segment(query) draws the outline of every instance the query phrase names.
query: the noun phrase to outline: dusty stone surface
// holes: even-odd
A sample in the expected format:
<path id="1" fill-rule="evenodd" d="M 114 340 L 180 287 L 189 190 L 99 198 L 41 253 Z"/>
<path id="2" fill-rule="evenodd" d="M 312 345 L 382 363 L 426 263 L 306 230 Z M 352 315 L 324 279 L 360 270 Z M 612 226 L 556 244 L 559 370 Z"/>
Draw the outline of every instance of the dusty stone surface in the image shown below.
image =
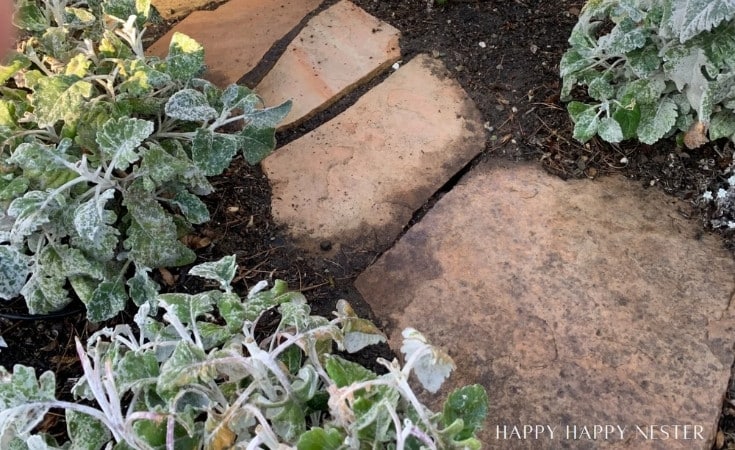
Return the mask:
<path id="1" fill-rule="evenodd" d="M 483 439 L 488 448 L 511 449 L 605 448 L 710 449 L 734 357 L 735 323 L 731 301 L 735 265 L 716 236 L 697 237 L 700 225 L 679 216 L 676 201 L 655 190 L 645 190 L 622 178 L 565 182 L 533 166 L 496 162 L 497 167 L 477 166 L 392 248 L 358 278 L 356 285 L 378 316 L 384 319 L 393 349 L 400 349 L 400 331 L 410 325 L 424 332 L 432 342 L 447 349 L 459 367 L 448 387 L 480 382 L 488 389 L 490 412 Z M 676 440 L 671 427 L 669 440 L 645 440 L 635 425 L 648 433 L 653 425 L 689 425 L 687 441 L 682 427 Z M 581 429 L 605 424 L 627 426 L 621 440 L 619 433 L 591 440 Z M 512 427 L 522 433 L 524 424 L 556 427 L 553 441 L 547 433 L 519 440 Z M 655 437 L 665 438 L 659 427 Z"/>
<path id="2" fill-rule="evenodd" d="M 182 17 L 191 12 L 213 3 L 223 3 L 228 0 L 152 0 L 151 2 L 153 6 L 164 19 L 169 20 Z"/>
<path id="3" fill-rule="evenodd" d="M 156 42 L 148 48 L 147 53 L 162 57 L 167 55 L 169 43 L 174 32 L 181 32 L 197 40 L 205 49 L 205 62 L 208 67 L 205 78 L 222 87 L 238 81 L 244 75 L 255 67 L 274 43 L 286 35 L 310 12 L 320 5 L 323 0 L 231 0 L 212 11 L 196 11 L 192 13 Z"/>
<path id="4" fill-rule="evenodd" d="M 256 88 L 257 93 L 270 105 L 279 104 L 289 99 L 293 99 L 293 109 L 281 124 L 280 129 L 295 125 L 328 107 L 358 85 L 381 72 L 400 58 L 399 31 L 388 24 L 377 19 L 347 0 L 342 0 L 310 20 L 307 25 L 291 43 L 276 64 Z"/>
<path id="5" fill-rule="evenodd" d="M 263 167 L 272 187 L 272 209 L 274 220 L 284 225 L 299 245 L 308 250 L 316 250 L 322 241 L 329 240 L 335 244 L 358 243 L 372 250 L 382 249 L 395 238 L 417 209 L 454 174 L 484 148 L 485 138 L 480 116 L 473 103 L 457 83 L 446 76 L 446 70 L 441 62 L 425 55 L 419 55 L 371 90 L 343 113 L 311 132 L 281 148 L 264 160 Z"/>

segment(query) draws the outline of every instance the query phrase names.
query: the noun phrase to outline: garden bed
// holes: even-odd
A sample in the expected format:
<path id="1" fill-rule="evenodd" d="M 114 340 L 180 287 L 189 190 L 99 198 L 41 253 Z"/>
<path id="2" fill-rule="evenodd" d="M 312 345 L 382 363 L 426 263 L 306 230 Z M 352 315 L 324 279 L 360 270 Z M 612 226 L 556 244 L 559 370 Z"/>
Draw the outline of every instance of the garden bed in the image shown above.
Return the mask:
<path id="1" fill-rule="evenodd" d="M 702 232 L 707 232 L 710 211 L 699 206 L 698 198 L 730 163 L 731 145 L 719 141 L 693 151 L 678 150 L 671 139 L 652 146 L 632 143 L 612 145 L 593 140 L 584 146 L 572 139 L 572 125 L 563 104 L 559 103 L 559 61 L 567 46 L 567 40 L 584 2 L 577 0 L 555 2 L 455 0 L 428 10 L 426 0 L 387 1 L 353 0 L 364 9 L 401 30 L 404 61 L 424 52 L 441 59 L 475 102 L 490 130 L 486 149 L 462 174 L 480 160 L 492 158 L 539 161 L 547 171 L 564 178 L 594 178 L 618 172 L 648 188 L 663 190 L 690 203 L 691 208 L 680 213 L 702 222 Z M 343 247 L 335 257 L 326 258 L 300 253 L 276 225 L 270 215 L 270 191 L 268 182 L 258 167 L 250 167 L 239 156 L 231 167 L 211 181 L 216 191 L 204 199 L 213 220 L 195 229 L 197 262 L 213 261 L 235 253 L 240 268 L 233 285 L 243 294 L 260 280 L 284 279 L 292 289 L 303 291 L 316 314 L 330 317 L 338 299 L 348 299 L 359 315 L 380 322 L 353 287 L 353 280 L 379 255 Z M 22 363 L 36 368 L 38 373 L 49 369 L 56 373 L 60 398 L 70 395 L 69 389 L 81 373 L 74 345 L 75 336 L 83 340 L 100 327 L 131 321 L 134 310 L 130 308 L 111 321 L 101 324 L 87 323 L 81 305 L 70 305 L 65 313 L 40 320 L 19 320 L 27 312 L 22 300 L 0 304 L 0 334 L 9 346 L 0 350 L 0 365 L 7 367 Z M 199 292 L 205 288 L 200 278 L 188 276 L 189 266 L 153 272 L 164 292 Z M 278 135 L 279 144 L 292 141 L 347 108 L 369 88 L 371 84 L 357 89 L 328 110 L 294 129 Z M 376 370 L 375 356 L 390 357 L 390 349 L 385 344 L 357 354 L 360 362 Z M 724 435 L 734 430 L 732 409 L 725 407 L 722 422 Z M 159 22 L 151 31 L 159 36 L 174 23 Z M 416 222 L 442 193 L 440 192 L 413 217 Z M 257 80 L 258 73 L 243 77 L 249 84 Z M 273 61 L 279 56 L 276 48 L 266 56 Z M 723 233 L 723 245 L 731 245 L 731 236 Z M 43 426 L 53 428 L 53 420 Z M 324 7 L 335 2 L 326 0 Z"/>

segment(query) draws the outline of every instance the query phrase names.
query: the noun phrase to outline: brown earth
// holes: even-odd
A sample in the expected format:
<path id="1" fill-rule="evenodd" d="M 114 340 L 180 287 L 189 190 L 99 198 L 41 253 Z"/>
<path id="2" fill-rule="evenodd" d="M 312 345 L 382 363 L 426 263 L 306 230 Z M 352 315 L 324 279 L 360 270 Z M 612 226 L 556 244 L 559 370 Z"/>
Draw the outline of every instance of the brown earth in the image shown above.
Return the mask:
<path id="1" fill-rule="evenodd" d="M 407 61 L 419 53 L 428 53 L 441 59 L 479 107 L 490 133 L 485 150 L 443 188 L 415 214 L 413 224 L 470 168 L 488 157 L 538 161 L 550 172 L 564 178 L 596 177 L 617 171 L 645 186 L 688 200 L 691 207 L 681 215 L 700 218 L 705 233 L 711 212 L 697 205 L 700 192 L 715 184 L 722 168 L 729 166 L 730 143 L 717 143 L 686 153 L 669 141 L 650 146 L 633 143 L 614 146 L 595 141 L 583 146 L 571 138 L 571 123 L 559 98 L 558 63 L 567 46 L 566 42 L 584 1 L 570 0 L 547 2 L 528 0 L 449 0 L 447 5 L 428 9 L 426 0 L 381 1 L 373 0 L 353 0 L 356 4 L 402 31 L 402 59 Z M 235 285 L 242 293 L 259 280 L 285 279 L 293 289 L 304 291 L 315 313 L 330 316 L 338 299 L 345 298 L 354 305 L 359 314 L 378 320 L 353 287 L 354 278 L 380 255 L 358 249 L 342 248 L 335 257 L 317 258 L 302 254 L 290 244 L 270 218 L 270 187 L 259 167 L 249 167 L 239 158 L 226 173 L 212 181 L 217 191 L 205 199 L 213 220 L 197 230 L 204 245 L 198 252 L 200 263 L 236 253 L 240 270 Z M 69 389 L 81 372 L 74 349 L 74 336 L 83 339 L 100 326 L 87 323 L 78 305 L 69 307 L 67 316 L 49 317 L 44 320 L 21 320 L 25 312 L 22 300 L 0 304 L 0 334 L 9 346 L 0 351 L 0 365 L 26 364 L 39 371 L 52 370 L 56 373 L 60 395 L 69 397 Z M 280 143 L 290 142 L 347 108 L 368 89 L 383 80 L 383 76 L 347 95 L 330 109 L 278 137 Z M 157 277 L 165 291 L 192 292 L 204 289 L 197 277 L 188 277 L 188 266 L 161 271 Z M 729 398 L 735 398 L 735 387 L 731 387 L 721 418 L 722 440 L 716 448 L 735 448 L 730 437 L 735 435 L 735 412 Z M 288 42 L 280 42 L 271 49 L 262 63 L 240 81 L 254 86 L 274 63 Z M 356 357 L 370 367 L 376 355 L 387 356 L 391 350 L 382 345 Z M 162 34 L 175 22 L 159 19 L 147 34 L 151 39 Z M 132 320 L 131 308 L 103 326 Z M 731 236 L 723 233 L 723 245 L 731 246 Z M 326 0 L 317 13 L 336 1 Z"/>

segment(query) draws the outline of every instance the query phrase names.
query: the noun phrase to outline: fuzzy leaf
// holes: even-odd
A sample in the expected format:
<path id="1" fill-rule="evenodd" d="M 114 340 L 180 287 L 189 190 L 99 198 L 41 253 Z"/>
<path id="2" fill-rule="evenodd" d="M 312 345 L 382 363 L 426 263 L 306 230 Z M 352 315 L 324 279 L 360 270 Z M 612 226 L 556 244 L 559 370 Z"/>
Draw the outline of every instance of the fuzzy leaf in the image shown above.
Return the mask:
<path id="1" fill-rule="evenodd" d="M 42 32 L 48 29 L 51 25 L 49 19 L 45 16 L 44 12 L 37 4 L 29 2 L 23 2 L 18 8 L 13 18 L 13 23 L 19 28 L 29 31 Z"/>
<path id="2" fill-rule="evenodd" d="M 205 95 L 198 91 L 193 89 L 184 89 L 177 92 L 170 97 L 165 106 L 165 111 L 168 116 L 180 120 L 198 122 L 203 122 L 214 119 L 219 115 L 214 108 L 210 106 Z"/>
<path id="3" fill-rule="evenodd" d="M 39 406 L 37 402 L 54 401 L 55 379 L 53 372 L 47 371 L 37 379 L 33 368 L 20 365 L 14 365 L 12 374 L 0 365 L 0 445 L 4 448 L 12 448 L 27 439 L 29 434 L 43 419 L 49 408 L 45 406 Z"/>
<path id="4" fill-rule="evenodd" d="M 92 322 L 100 322 L 111 318 L 118 314 L 125 306 L 128 298 L 122 276 L 112 281 L 108 281 L 102 282 L 94 292 L 92 297 L 86 305 L 87 313 L 87 318 Z"/>
<path id="5" fill-rule="evenodd" d="M 449 426 L 458 419 L 461 419 L 463 423 L 463 429 L 453 439 L 459 441 L 471 438 L 482 426 L 488 412 L 488 398 L 485 389 L 480 385 L 475 384 L 470 386 L 465 386 L 454 391 L 449 395 L 444 404 L 442 418 L 445 427 Z"/>
<path id="6" fill-rule="evenodd" d="M 245 115 L 244 119 L 249 126 L 257 128 L 276 128 L 279 123 L 287 116 L 291 109 L 292 105 L 291 99 L 279 105 L 274 107 L 257 110 Z"/>
<path id="7" fill-rule="evenodd" d="M 157 381 L 157 391 L 162 394 L 172 393 L 189 384 L 198 383 L 206 385 L 217 374 L 213 366 L 205 364 L 206 356 L 204 350 L 187 341 L 180 341 L 176 346 L 170 358 L 163 363 L 160 368 L 161 373 Z"/>
<path id="8" fill-rule="evenodd" d="M 113 211 L 105 209 L 107 202 L 114 197 L 115 189 L 109 189 L 104 191 L 99 195 L 78 206 L 74 213 L 73 224 L 81 242 L 81 246 L 100 261 L 108 261 L 112 259 L 115 253 L 118 240 L 119 232 L 113 225 L 117 217 Z"/>
<path id="9" fill-rule="evenodd" d="M 186 158 L 178 158 L 166 152 L 161 146 L 151 142 L 148 149 L 141 149 L 142 157 L 142 161 L 140 167 L 136 171 L 136 175 L 141 177 L 145 176 L 149 177 L 158 184 L 163 184 L 173 180 L 178 176 L 186 175 L 188 171 L 192 168 L 191 162 Z"/>
<path id="10" fill-rule="evenodd" d="M 421 383 L 429 392 L 436 393 L 455 366 L 451 358 L 443 351 L 429 344 L 423 335 L 413 328 L 407 328 L 401 333 L 404 339 L 401 347 L 401 351 L 404 355 L 406 361 L 412 360 L 416 358 L 413 368 L 414 372 Z"/>
<path id="11" fill-rule="evenodd" d="M 127 206 L 131 221 L 128 231 L 128 239 L 124 241 L 125 248 L 129 250 L 132 257 L 136 262 L 147 267 L 166 267 L 183 265 L 193 262 L 197 256 L 177 239 L 176 227 L 170 215 L 147 193 L 141 189 L 134 189 L 126 195 L 123 204 Z"/>
<path id="12" fill-rule="evenodd" d="M 637 136 L 637 131 L 640 120 L 640 109 L 637 105 L 632 108 L 617 108 L 612 117 L 620 125 L 624 140 L 633 138 Z"/>
<path id="13" fill-rule="evenodd" d="M 146 268 L 136 265 L 135 275 L 127 281 L 129 292 L 131 298 L 137 306 L 140 306 L 147 302 L 153 302 L 158 294 L 159 287 L 157 283 L 152 280 L 148 275 Z"/>
<path id="14" fill-rule="evenodd" d="M 40 78 L 34 88 L 34 92 L 31 96 L 31 103 L 34 108 L 34 114 L 39 128 L 51 127 L 61 120 L 68 122 L 74 122 L 81 114 L 84 109 L 85 100 L 91 97 L 93 93 L 93 87 L 91 83 L 81 80 L 77 76 L 61 75 Z"/>
<path id="15" fill-rule="evenodd" d="M 620 125 L 614 118 L 610 117 L 606 117 L 602 119 L 601 118 L 598 128 L 599 137 L 608 142 L 613 143 L 617 143 L 623 140 L 623 133 L 622 129 Z"/>
<path id="16" fill-rule="evenodd" d="M 252 165 L 257 164 L 270 154 L 276 146 L 275 133 L 275 128 L 270 128 L 260 129 L 252 127 L 247 127 L 241 131 L 241 137 L 243 144 L 243 154 L 246 161 Z"/>
<path id="17" fill-rule="evenodd" d="M 359 382 L 375 379 L 377 375 L 361 365 L 344 359 L 335 355 L 326 355 L 326 362 L 324 367 L 331 379 L 335 382 L 336 386 L 341 388 Z"/>
<path id="18" fill-rule="evenodd" d="M 50 202 L 44 206 L 48 198 L 49 193 L 38 191 L 28 191 L 22 198 L 18 198 L 11 202 L 7 211 L 7 215 L 16 220 L 11 231 L 11 239 L 14 243 L 17 239 L 30 235 L 43 225 L 50 222 L 50 215 L 58 206 L 54 201 Z"/>
<path id="19" fill-rule="evenodd" d="M 167 66 L 167 72 L 173 79 L 186 82 L 200 74 L 204 69 L 204 50 L 201 45 L 191 38 L 177 31 L 172 37 L 169 48 L 169 52 L 166 58 Z"/>
<path id="20" fill-rule="evenodd" d="M 708 31 L 720 24 L 721 22 L 732 19 L 735 15 L 735 0 L 689 0 L 685 1 L 676 1 L 672 2 L 672 11 L 667 24 L 669 29 L 677 31 L 680 42 L 683 43 L 704 31 Z"/>
<path id="21" fill-rule="evenodd" d="M 192 158 L 197 167 L 207 176 L 215 176 L 221 174 L 231 163 L 233 157 L 240 147 L 241 141 L 235 136 L 227 135 L 219 133 L 215 133 L 208 129 L 198 129 L 195 137 L 192 143 Z"/>
<path id="22" fill-rule="evenodd" d="M 0 297 L 4 300 L 9 300 L 18 296 L 30 272 L 29 266 L 30 258 L 20 252 L 14 247 L 6 245 L 0 245 Z"/>
<path id="23" fill-rule="evenodd" d="M 28 68 L 31 64 L 30 60 L 21 54 L 15 54 L 10 56 L 7 62 L 8 65 L 0 65 L 0 84 L 5 84 L 8 79 L 12 78 L 16 74 L 22 70 Z"/>
<path id="24" fill-rule="evenodd" d="M 231 84 L 221 93 L 221 100 L 224 109 L 230 110 L 235 109 L 241 109 L 245 111 L 252 111 L 257 104 L 261 102 L 259 98 L 250 88 L 236 84 Z"/>
<path id="25" fill-rule="evenodd" d="M 677 115 L 677 108 L 675 102 L 668 98 L 664 98 L 657 105 L 641 105 L 640 109 L 641 111 L 640 123 L 638 129 L 639 140 L 644 143 L 650 145 L 656 142 L 672 129 L 676 121 Z"/>
<path id="26" fill-rule="evenodd" d="M 115 168 L 122 170 L 126 170 L 130 165 L 139 159 L 139 155 L 135 150 L 153 133 L 154 129 L 153 123 L 149 121 L 127 117 L 123 117 L 118 119 L 113 118 L 104 123 L 97 133 L 96 141 L 102 151 L 106 153 L 115 164 Z"/>
<path id="27" fill-rule="evenodd" d="M 159 365 L 154 352 L 132 351 L 126 353 L 122 358 L 118 360 L 114 370 L 115 376 L 115 380 L 121 392 L 132 390 L 148 385 L 155 385 L 157 379 L 159 374 Z"/>
<path id="28" fill-rule="evenodd" d="M 583 143 L 588 141 L 598 132 L 599 120 L 596 109 L 594 107 L 590 107 L 576 117 L 573 135 L 574 138 Z"/>
<path id="29" fill-rule="evenodd" d="M 188 222 L 194 224 L 201 224 L 210 220 L 209 212 L 205 204 L 200 200 L 198 196 L 192 194 L 184 190 L 180 190 L 171 201 L 178 206 Z"/>
<path id="30" fill-rule="evenodd" d="M 338 450 L 344 447 L 341 445 L 344 443 L 345 437 L 340 431 L 334 428 L 329 428 L 328 430 L 318 427 L 314 427 L 302 434 L 297 443 L 297 450 Z"/>
<path id="31" fill-rule="evenodd" d="M 168 313 L 172 314 L 185 325 L 193 324 L 197 318 L 212 311 L 215 303 L 215 295 L 211 292 L 205 292 L 193 295 L 189 294 L 177 293 L 159 294 L 158 300 L 163 308 L 165 308 Z"/>
<path id="32" fill-rule="evenodd" d="M 132 15 L 136 17 L 136 22 L 141 28 L 150 15 L 151 0 L 109 0 L 102 2 L 104 14 L 115 17 L 124 22 Z"/>
<path id="33" fill-rule="evenodd" d="M 712 118 L 709 130 L 709 137 L 711 141 L 725 137 L 735 141 L 735 115 L 730 112 L 718 112 Z"/>
<path id="34" fill-rule="evenodd" d="M 220 282 L 220 288 L 225 291 L 230 292 L 232 287 L 230 285 L 236 273 L 236 259 L 234 255 L 226 256 L 217 261 L 203 263 L 195 266 L 190 270 L 189 274 Z"/>
<path id="35" fill-rule="evenodd" d="M 71 442 L 70 450 L 99 450 L 103 445 L 111 440 L 111 434 L 108 428 L 98 420 L 88 415 L 70 409 L 66 409 L 66 414 L 67 432 Z"/>

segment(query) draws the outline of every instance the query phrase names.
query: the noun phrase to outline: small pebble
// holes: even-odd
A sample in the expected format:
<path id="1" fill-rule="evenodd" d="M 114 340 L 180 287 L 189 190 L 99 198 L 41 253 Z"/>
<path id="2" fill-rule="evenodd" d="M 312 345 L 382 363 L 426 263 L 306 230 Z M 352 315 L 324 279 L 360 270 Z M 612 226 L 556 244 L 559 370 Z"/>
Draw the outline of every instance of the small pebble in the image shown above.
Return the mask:
<path id="1" fill-rule="evenodd" d="M 486 48 L 486 43 L 484 41 L 480 41 L 478 45 L 482 48 Z"/>
<path id="2" fill-rule="evenodd" d="M 394 70 L 398 70 L 400 68 L 400 64 L 401 63 L 397 62 L 393 64 L 392 67 Z"/>

